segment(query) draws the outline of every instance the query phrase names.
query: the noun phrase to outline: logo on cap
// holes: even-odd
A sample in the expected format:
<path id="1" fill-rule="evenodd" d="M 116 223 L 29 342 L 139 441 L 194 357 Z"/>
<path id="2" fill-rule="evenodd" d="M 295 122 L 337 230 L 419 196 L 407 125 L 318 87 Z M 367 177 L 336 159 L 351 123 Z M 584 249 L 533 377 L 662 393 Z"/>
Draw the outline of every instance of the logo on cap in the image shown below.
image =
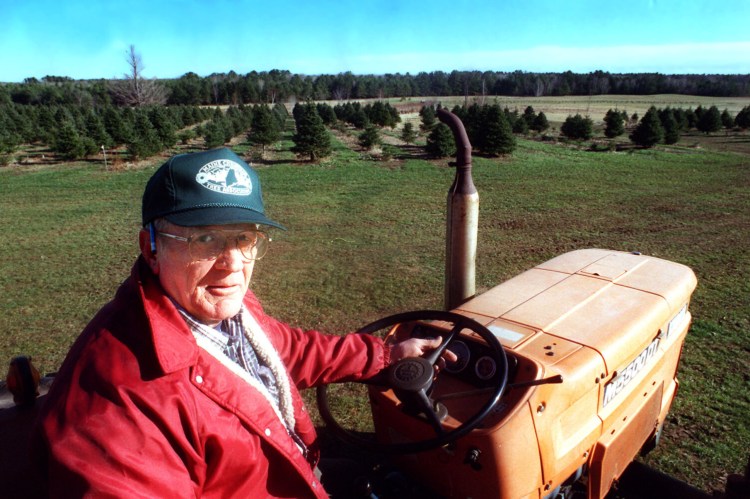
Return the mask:
<path id="1" fill-rule="evenodd" d="M 252 191 L 252 185 L 250 177 L 246 171 L 237 163 L 233 161 L 225 159 L 220 159 L 208 163 L 201 168 L 196 176 L 196 180 L 199 184 L 208 189 L 219 193 L 240 196 L 248 196 Z"/>

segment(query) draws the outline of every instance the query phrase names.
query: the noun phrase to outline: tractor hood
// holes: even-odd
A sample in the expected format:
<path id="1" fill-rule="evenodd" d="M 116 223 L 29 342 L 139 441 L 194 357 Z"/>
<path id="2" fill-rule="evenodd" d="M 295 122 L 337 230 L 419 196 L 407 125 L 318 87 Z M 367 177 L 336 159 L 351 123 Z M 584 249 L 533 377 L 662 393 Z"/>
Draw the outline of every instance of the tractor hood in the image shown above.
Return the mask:
<path id="1" fill-rule="evenodd" d="M 670 327 L 688 319 L 687 302 L 697 283 L 693 270 L 683 265 L 643 255 L 596 249 L 586 249 L 563 254 L 503 283 L 459 306 L 455 311 L 471 317 L 488 326 L 508 349 L 533 358 L 543 365 L 551 365 L 585 346 L 599 353 L 607 373 L 620 368 L 661 335 L 668 335 Z M 558 356 L 549 351 L 554 343 Z"/>

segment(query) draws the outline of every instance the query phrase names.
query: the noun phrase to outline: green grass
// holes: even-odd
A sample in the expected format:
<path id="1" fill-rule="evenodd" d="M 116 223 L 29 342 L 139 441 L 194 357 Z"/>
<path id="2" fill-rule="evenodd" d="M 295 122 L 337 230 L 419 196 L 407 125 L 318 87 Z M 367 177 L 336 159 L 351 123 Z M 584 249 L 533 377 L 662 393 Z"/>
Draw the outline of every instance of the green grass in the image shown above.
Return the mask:
<path id="1" fill-rule="evenodd" d="M 593 153 L 566 146 L 519 140 L 519 148 L 509 159 L 474 158 L 474 180 L 480 195 L 477 287 L 482 291 L 560 253 L 579 248 L 598 247 L 641 252 L 688 264 L 700 279 L 691 308 L 695 321 L 683 354 L 680 389 L 659 448 L 647 458 L 649 464 L 707 490 L 721 487 L 726 474 L 743 471 L 750 447 L 750 248 L 750 163 L 748 156 L 685 147 L 624 153 Z M 408 309 L 443 307 L 444 226 L 446 194 L 455 172 L 443 161 L 367 162 L 341 142 L 334 141 L 334 155 L 319 164 L 299 163 L 280 150 L 275 161 L 259 168 L 268 214 L 288 227 L 288 232 L 275 231 L 272 252 L 256 266 L 253 286 L 269 312 L 288 322 L 333 332 L 349 331 L 383 315 Z M 77 164 L 28 170 L 0 169 L 0 223 L 3 239 L 0 251 L 0 360 L 7 362 L 14 355 L 29 354 L 44 373 L 56 370 L 76 335 L 127 275 L 137 252 L 141 191 L 154 168 L 108 172 L 89 165 Z"/>

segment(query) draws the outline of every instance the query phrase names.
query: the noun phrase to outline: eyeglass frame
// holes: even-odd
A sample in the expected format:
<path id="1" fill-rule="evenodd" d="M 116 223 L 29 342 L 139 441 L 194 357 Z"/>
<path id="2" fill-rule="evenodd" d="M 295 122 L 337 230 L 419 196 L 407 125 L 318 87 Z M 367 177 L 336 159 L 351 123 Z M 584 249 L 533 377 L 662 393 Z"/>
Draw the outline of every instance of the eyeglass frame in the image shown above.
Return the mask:
<path id="1" fill-rule="evenodd" d="M 236 248 L 240 251 L 243 261 L 248 262 L 260 260 L 267 252 L 267 244 L 273 240 L 266 232 L 258 230 L 247 230 L 237 231 L 217 229 L 214 229 L 203 232 L 195 232 L 186 237 L 156 230 L 153 231 L 152 234 L 160 235 L 175 240 L 184 242 L 188 244 L 188 249 L 192 259 L 199 261 L 209 261 L 217 259 L 226 249 L 226 245 L 230 237 L 225 233 L 234 233 L 234 243 Z M 224 247 L 217 253 L 211 257 L 207 258 L 196 258 L 191 249 L 191 244 L 194 237 L 206 233 L 221 233 L 224 237 Z M 248 257 L 240 247 L 238 240 L 240 235 L 248 232 L 255 233 L 266 240 L 266 248 L 262 255 L 252 258 Z M 250 249 L 256 248 L 259 244 L 255 243 Z M 154 243 L 151 247 L 155 247 Z"/>

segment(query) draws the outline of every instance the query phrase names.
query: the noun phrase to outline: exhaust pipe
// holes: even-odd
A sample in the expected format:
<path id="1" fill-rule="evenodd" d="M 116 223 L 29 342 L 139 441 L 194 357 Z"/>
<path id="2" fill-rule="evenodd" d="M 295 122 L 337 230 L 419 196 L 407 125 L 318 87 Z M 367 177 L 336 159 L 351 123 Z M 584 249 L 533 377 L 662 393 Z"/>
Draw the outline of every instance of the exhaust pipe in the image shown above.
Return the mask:
<path id="1" fill-rule="evenodd" d="M 456 175 L 453 183 L 448 192 L 447 203 L 446 238 L 445 297 L 445 310 L 452 310 L 476 294 L 475 280 L 476 252 L 477 244 L 479 197 L 471 176 L 471 146 L 464 125 L 456 115 L 444 109 L 439 109 L 436 114 L 440 120 L 451 128 L 456 145 L 456 162 L 449 165 L 456 167 Z"/>

